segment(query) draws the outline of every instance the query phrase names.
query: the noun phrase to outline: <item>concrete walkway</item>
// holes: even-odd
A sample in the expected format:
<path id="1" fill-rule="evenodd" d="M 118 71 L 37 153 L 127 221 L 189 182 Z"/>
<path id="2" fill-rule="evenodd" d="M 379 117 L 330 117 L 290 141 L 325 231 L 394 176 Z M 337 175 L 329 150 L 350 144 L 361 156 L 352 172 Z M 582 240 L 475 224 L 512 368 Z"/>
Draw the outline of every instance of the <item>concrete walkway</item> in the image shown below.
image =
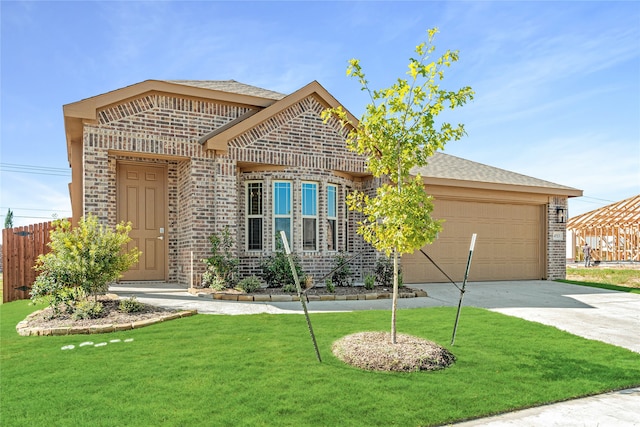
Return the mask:
<path id="1" fill-rule="evenodd" d="M 488 282 L 468 283 L 462 306 L 475 306 L 552 326 L 589 339 L 598 340 L 640 353 L 640 295 L 572 285 L 547 281 L 517 281 L 513 282 Z M 640 387 L 519 411 L 488 418 L 457 424 L 461 426 L 640 426 Z M 193 295 L 178 285 L 159 283 L 127 283 L 110 287 L 110 291 L 122 297 L 136 296 L 140 302 L 176 309 L 196 309 L 199 313 L 233 315 L 265 313 L 278 314 L 299 314 L 303 312 L 299 302 L 246 303 L 231 301 L 221 301 Z M 401 309 L 443 306 L 457 306 L 460 293 L 452 284 L 434 284 L 410 285 L 428 292 L 429 298 L 400 299 L 397 306 Z M 358 301 L 321 301 L 308 303 L 309 312 L 333 312 L 378 309 L 390 309 L 391 300 L 362 300 Z"/>

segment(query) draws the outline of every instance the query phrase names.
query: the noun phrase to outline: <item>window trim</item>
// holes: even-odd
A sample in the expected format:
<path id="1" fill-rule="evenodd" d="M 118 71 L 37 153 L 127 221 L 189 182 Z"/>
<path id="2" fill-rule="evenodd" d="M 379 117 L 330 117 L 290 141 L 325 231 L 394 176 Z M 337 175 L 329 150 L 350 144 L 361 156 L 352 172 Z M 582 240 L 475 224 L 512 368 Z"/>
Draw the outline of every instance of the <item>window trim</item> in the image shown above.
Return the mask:
<path id="1" fill-rule="evenodd" d="M 327 251 L 332 252 L 338 252 L 338 186 L 335 184 L 327 184 L 326 189 L 326 219 L 329 225 L 331 221 L 335 221 L 332 228 L 333 232 L 333 236 L 330 236 L 328 230 L 326 238 L 327 247 Z M 330 205 L 330 188 L 333 188 L 333 201 L 334 215 L 332 216 L 329 209 Z M 329 248 L 330 239 L 332 239 L 333 249 Z"/>
<path id="2" fill-rule="evenodd" d="M 246 200 L 245 209 L 245 247 L 247 251 L 262 251 L 264 248 L 264 224 L 265 220 L 264 209 L 264 182 L 261 180 L 251 180 L 245 182 L 245 194 Z M 260 248 L 256 249 L 249 248 L 250 241 L 249 224 L 251 219 L 255 219 L 257 218 L 261 219 L 260 242 Z M 251 214 L 251 197 L 249 188 L 251 184 L 260 184 L 260 214 Z"/>
<path id="3" fill-rule="evenodd" d="M 319 188 L 320 186 L 318 182 L 308 181 L 301 181 L 300 192 L 301 198 L 300 207 L 301 219 L 300 223 L 302 240 L 302 250 L 306 252 L 317 252 L 319 249 L 319 211 L 318 207 L 319 197 Z M 314 240 L 315 244 L 313 249 L 305 248 L 304 233 L 305 229 L 304 225 L 305 219 L 315 219 L 314 230 Z M 304 213 L 305 203 L 305 185 L 312 185 L 314 188 L 314 201 L 313 199 L 315 213 L 311 215 Z"/>
<path id="4" fill-rule="evenodd" d="M 293 182 L 288 180 L 273 180 L 271 185 L 272 193 L 272 228 L 273 232 L 272 245 L 273 251 L 277 251 L 276 244 L 277 239 L 276 228 L 276 220 L 279 218 L 289 219 L 289 233 L 288 237 L 293 241 L 293 208 L 292 210 L 293 202 Z M 289 210 L 288 214 L 276 214 L 276 184 L 288 184 L 289 190 L 289 197 L 288 204 Z M 289 241 L 290 247 L 293 247 L 293 242 Z"/>

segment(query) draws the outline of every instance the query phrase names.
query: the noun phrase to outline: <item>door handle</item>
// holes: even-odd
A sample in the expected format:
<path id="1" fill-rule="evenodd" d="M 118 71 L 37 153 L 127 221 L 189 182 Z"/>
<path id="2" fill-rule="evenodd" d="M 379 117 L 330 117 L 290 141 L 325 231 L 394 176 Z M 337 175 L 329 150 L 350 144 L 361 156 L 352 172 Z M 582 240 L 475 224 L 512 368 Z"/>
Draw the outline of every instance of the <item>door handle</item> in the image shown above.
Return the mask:
<path id="1" fill-rule="evenodd" d="M 163 240 L 164 238 L 164 236 L 158 236 L 157 239 L 159 240 Z"/>

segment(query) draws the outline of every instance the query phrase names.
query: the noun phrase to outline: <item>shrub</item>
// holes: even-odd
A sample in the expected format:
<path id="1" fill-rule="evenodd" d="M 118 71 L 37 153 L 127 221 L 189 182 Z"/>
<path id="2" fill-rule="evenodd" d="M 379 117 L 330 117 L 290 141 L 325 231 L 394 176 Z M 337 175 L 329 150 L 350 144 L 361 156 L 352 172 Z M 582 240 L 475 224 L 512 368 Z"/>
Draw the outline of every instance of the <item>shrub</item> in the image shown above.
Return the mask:
<path id="1" fill-rule="evenodd" d="M 375 277 L 376 282 L 382 286 L 389 287 L 393 287 L 393 260 L 387 257 L 382 257 L 377 260 L 375 271 Z M 399 287 L 402 287 L 402 280 L 401 269 L 399 266 Z"/>
<path id="2" fill-rule="evenodd" d="M 370 290 L 374 289 L 375 285 L 375 282 L 376 278 L 374 274 L 368 273 L 365 276 L 364 281 L 364 285 L 366 289 Z"/>
<path id="3" fill-rule="evenodd" d="M 274 254 L 269 256 L 262 261 L 260 267 L 262 271 L 261 276 L 269 288 L 289 285 L 294 285 L 294 291 L 295 289 L 295 282 L 287 256 L 284 252 L 282 244 L 278 239 L 276 251 Z M 305 283 L 306 277 L 303 271 L 298 258 L 294 253 L 293 255 L 294 265 L 299 279 L 301 283 Z"/>
<path id="4" fill-rule="evenodd" d="M 65 285 L 63 280 L 56 280 L 49 275 L 42 273 L 35 280 L 31 292 L 31 299 L 35 302 L 46 302 L 52 309 L 52 317 L 58 317 L 63 311 L 70 315 L 73 311 L 73 305 L 78 301 L 86 297 L 85 292 L 79 287 L 70 287 Z"/>
<path id="5" fill-rule="evenodd" d="M 345 287 L 353 286 L 353 274 L 344 254 L 340 253 L 335 257 L 334 262 L 334 268 L 336 269 L 332 275 L 331 282 L 337 286 Z"/>
<path id="6" fill-rule="evenodd" d="M 325 282 L 325 286 L 327 291 L 331 293 L 334 293 L 335 291 L 335 286 L 333 282 L 329 279 L 328 278 Z"/>
<path id="7" fill-rule="evenodd" d="M 134 313 L 142 311 L 144 307 L 144 304 L 140 303 L 135 297 L 131 297 L 131 298 L 120 300 L 119 305 L 119 311 L 126 313 Z"/>
<path id="8" fill-rule="evenodd" d="M 209 287 L 215 291 L 222 291 L 228 288 L 228 284 L 221 278 L 217 276 L 211 271 L 209 269 L 202 275 L 203 284 L 205 287 Z"/>
<path id="9" fill-rule="evenodd" d="M 212 255 L 203 261 L 207 266 L 206 272 L 203 276 L 203 286 L 208 287 L 212 287 L 214 280 L 217 288 L 223 283 L 225 287 L 234 287 L 238 270 L 239 259 L 233 255 L 232 249 L 234 244 L 228 225 L 221 233 L 213 233 L 209 238 Z"/>
<path id="10" fill-rule="evenodd" d="M 236 288 L 236 289 L 241 291 L 245 293 L 250 293 L 254 292 L 259 289 L 261 286 L 259 278 L 255 276 L 249 276 L 241 280 Z"/>
<path id="11" fill-rule="evenodd" d="M 282 286 L 282 288 L 284 292 L 291 293 L 296 293 L 297 291 L 296 285 L 294 284 L 287 284 Z"/>
<path id="12" fill-rule="evenodd" d="M 103 306 L 101 302 L 87 299 L 75 303 L 74 310 L 72 315 L 72 319 L 76 320 L 85 319 L 93 319 L 97 318 L 102 317 L 103 313 Z"/>
<path id="13" fill-rule="evenodd" d="M 122 222 L 116 226 L 115 231 L 98 223 L 97 217 L 91 214 L 81 218 L 77 226 L 72 228 L 68 220 L 57 220 L 54 224 L 54 229 L 50 234 L 50 253 L 39 256 L 34 268 L 40 272 L 31 290 L 31 296 L 34 301 L 47 301 L 56 313 L 58 305 L 75 299 L 69 290 L 79 287 L 87 294 L 96 294 L 107 290 L 110 283 L 114 281 L 138 261 L 140 252 L 135 248 L 125 251 L 122 247 L 132 240 L 128 235 L 131 229 L 131 224 Z"/>

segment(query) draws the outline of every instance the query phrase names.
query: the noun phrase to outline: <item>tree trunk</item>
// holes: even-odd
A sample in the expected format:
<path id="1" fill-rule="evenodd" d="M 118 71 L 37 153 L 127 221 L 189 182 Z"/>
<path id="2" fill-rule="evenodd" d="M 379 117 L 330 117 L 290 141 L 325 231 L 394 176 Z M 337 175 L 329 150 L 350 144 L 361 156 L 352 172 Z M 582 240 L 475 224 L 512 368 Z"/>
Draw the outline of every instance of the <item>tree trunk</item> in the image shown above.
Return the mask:
<path id="1" fill-rule="evenodd" d="M 399 288 L 398 283 L 398 252 L 394 250 L 394 272 L 393 287 L 392 310 L 391 333 L 391 340 L 392 344 L 396 344 L 396 313 L 397 309 L 398 289 Z"/>

